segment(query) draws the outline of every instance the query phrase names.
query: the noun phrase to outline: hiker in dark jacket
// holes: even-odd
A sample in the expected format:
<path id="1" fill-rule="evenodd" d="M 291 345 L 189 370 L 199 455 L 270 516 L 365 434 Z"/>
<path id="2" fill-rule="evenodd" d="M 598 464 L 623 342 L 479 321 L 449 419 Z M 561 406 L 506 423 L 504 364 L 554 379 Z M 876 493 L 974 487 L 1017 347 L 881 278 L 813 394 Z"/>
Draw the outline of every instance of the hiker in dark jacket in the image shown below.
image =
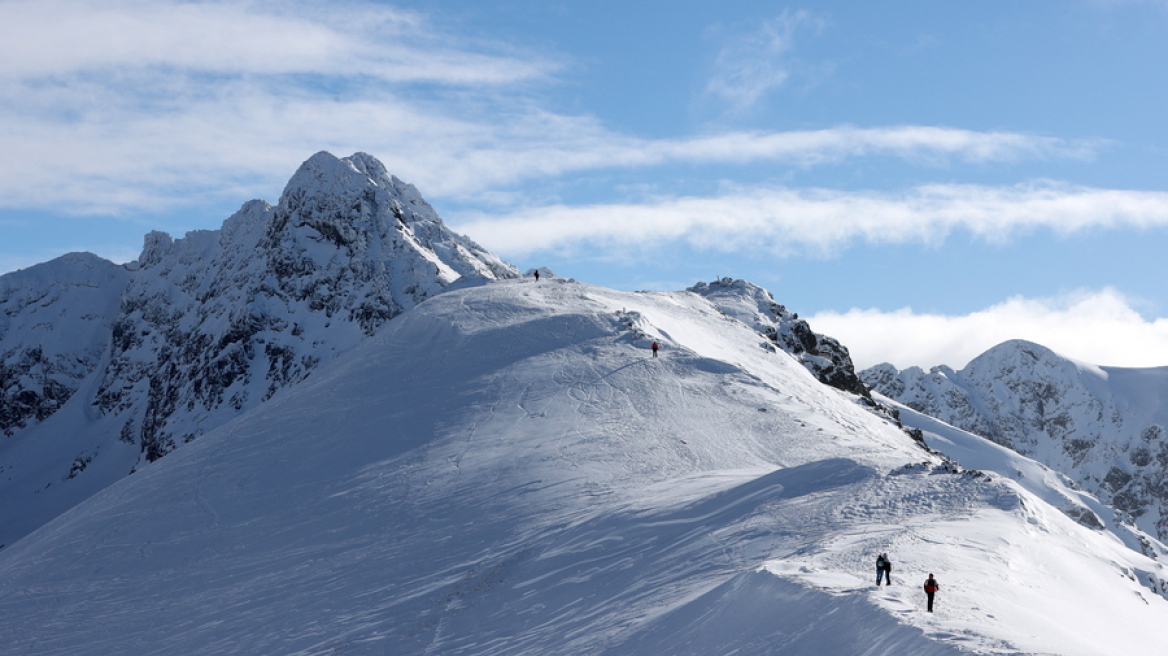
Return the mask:
<path id="1" fill-rule="evenodd" d="M 927 611 L 931 613 L 933 610 L 933 605 L 935 592 L 939 589 L 939 585 L 935 579 L 933 574 L 930 573 L 923 586 L 923 588 L 927 596 Z"/>
<path id="2" fill-rule="evenodd" d="M 885 585 L 887 586 L 891 585 L 891 575 L 892 567 L 890 559 L 885 555 L 884 560 L 883 569 L 885 577 Z"/>
<path id="3" fill-rule="evenodd" d="M 876 562 L 876 586 L 879 587 L 882 583 L 885 572 L 886 555 L 882 553 L 878 555 Z"/>

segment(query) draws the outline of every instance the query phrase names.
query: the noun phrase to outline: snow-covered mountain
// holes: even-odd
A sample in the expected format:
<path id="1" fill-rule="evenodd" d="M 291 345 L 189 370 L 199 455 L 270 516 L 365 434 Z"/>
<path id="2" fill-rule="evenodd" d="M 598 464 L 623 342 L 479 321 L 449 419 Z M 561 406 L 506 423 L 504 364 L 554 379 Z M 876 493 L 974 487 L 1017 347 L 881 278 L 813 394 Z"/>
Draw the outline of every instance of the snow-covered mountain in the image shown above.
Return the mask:
<path id="1" fill-rule="evenodd" d="M 439 293 L 405 312 L 304 380 L 106 489 L 0 553 L 0 643 L 16 654 L 590 654 L 889 655 L 1158 653 L 1168 610 L 1159 542 L 1113 525 L 1090 528 L 1060 509 L 1074 505 L 1101 515 L 1104 507 L 1035 462 L 947 425 L 927 425 L 928 451 L 858 396 L 823 384 L 797 357 L 778 349 L 749 308 L 758 298 L 748 285 L 724 285 L 720 293 L 623 293 L 548 278 L 500 280 Z M 877 552 L 893 557 L 893 586 L 876 589 L 871 569 Z M 941 582 L 936 613 L 925 613 L 919 583 L 932 571 Z M 995 474 L 968 470 L 935 450 L 948 451 Z M 658 359 L 647 349 L 652 340 L 663 345 Z M 1142 539 L 1149 555 L 1129 548 Z"/>
<path id="2" fill-rule="evenodd" d="M 96 408 L 123 421 L 122 435 L 140 445 L 148 460 L 154 460 L 245 409 L 255 406 L 286 385 L 303 379 L 315 366 L 374 334 L 383 323 L 460 279 L 490 279 L 516 276 L 518 271 L 447 228 L 414 188 L 390 176 L 377 160 L 362 153 L 343 160 L 321 152 L 305 162 L 288 183 L 276 208 L 257 200 L 246 204 L 216 232 L 192 233 L 177 241 L 160 232 L 148 235 L 114 327 L 111 360 L 99 387 Z"/>
<path id="3" fill-rule="evenodd" d="M 374 157 L 359 153 L 343 160 L 323 151 L 308 159 L 292 177 L 276 207 L 259 200 L 248 202 L 218 230 L 193 232 L 178 240 L 159 232 L 149 234 L 139 260 L 122 267 L 85 254 L 74 254 L 0 278 L 0 428 L 6 437 L 0 447 L 0 544 L 8 544 L 93 492 L 253 408 L 376 333 L 385 322 L 450 286 L 518 276 L 517 270 L 469 240 L 450 231 L 414 187 L 393 178 Z"/>
<path id="4" fill-rule="evenodd" d="M 74 394 L 84 380 L 101 365 L 105 357 L 120 298 L 130 276 L 125 269 L 91 254 L 74 253 L 48 263 L 0 276 L 0 435 L 10 438 L 18 432 L 51 416 Z"/>
<path id="5" fill-rule="evenodd" d="M 788 654 L 1067 654 L 1156 653 L 1168 607 L 1164 545 L 1046 466 L 905 406 L 899 416 L 859 379 L 844 345 L 813 330 L 759 286 L 727 278 L 673 293 L 620 293 L 546 275 L 536 282 L 446 227 L 419 194 L 366 154 L 341 159 L 320 152 L 297 170 L 276 206 L 250 201 L 217 231 L 149 235 L 140 259 L 124 267 L 79 253 L 0 278 L 0 542 L 0 651 L 27 654 Z M 1084 388 L 1144 409 L 1148 424 L 1160 425 L 1157 390 L 1137 399 L 1138 372 L 1081 366 Z M 895 585 L 875 589 L 870 568 L 880 551 L 893 556 Z M 931 571 L 943 582 L 936 614 L 925 613 L 919 583 Z M 1150 465 L 1161 453 L 1154 429 L 1123 456 Z"/>
<path id="6" fill-rule="evenodd" d="M 924 414 L 998 442 L 1070 476 L 1080 486 L 1131 517 L 1147 532 L 1168 539 L 1168 386 L 1168 367 L 1138 369 L 1096 366 L 1071 360 L 1039 345 L 1019 340 L 1007 342 L 988 350 L 959 371 L 937 366 L 927 373 L 916 367 L 900 371 L 886 363 L 861 372 L 861 377 L 878 392 Z"/>

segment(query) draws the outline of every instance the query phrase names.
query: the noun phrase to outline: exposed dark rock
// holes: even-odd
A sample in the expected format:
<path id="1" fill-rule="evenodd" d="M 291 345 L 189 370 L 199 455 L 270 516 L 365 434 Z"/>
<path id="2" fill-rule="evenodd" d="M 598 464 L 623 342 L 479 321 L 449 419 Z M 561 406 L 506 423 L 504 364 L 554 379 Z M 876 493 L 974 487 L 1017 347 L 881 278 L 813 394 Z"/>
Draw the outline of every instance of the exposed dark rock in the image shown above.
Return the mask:
<path id="1" fill-rule="evenodd" d="M 795 357 L 824 384 L 870 399 L 869 387 L 857 376 L 848 350 L 836 339 L 814 332 L 807 322 L 774 301 L 769 291 L 745 281 L 723 278 L 709 283 L 699 283 L 687 290 L 710 299 L 725 313 L 751 325 L 779 348 Z"/>
<path id="2" fill-rule="evenodd" d="M 42 274 L 17 272 L 0 279 L 0 326 L 14 329 L 0 334 L 0 431 L 10 434 L 55 413 L 71 396 L 86 375 L 100 375 L 91 403 L 101 415 L 115 418 L 120 441 L 138 444 L 145 460 L 155 460 L 309 375 L 317 366 L 377 332 L 386 322 L 457 281 L 517 277 L 518 271 L 466 238 L 452 233 L 413 187 L 391 176 L 375 158 L 359 153 L 345 160 L 320 152 L 305 162 L 291 179 L 276 207 L 259 200 L 246 203 L 216 231 L 194 231 L 179 240 L 159 231 L 146 235 L 140 259 L 124 268 L 84 255 Z M 90 344 L 67 339 L 67 353 L 42 351 L 33 331 L 39 313 L 55 313 L 79 294 L 74 287 L 98 287 L 106 305 L 85 314 L 98 327 Z M 56 314 L 45 323 L 66 331 L 71 327 Z M 25 335 L 24 344 L 8 336 Z"/>

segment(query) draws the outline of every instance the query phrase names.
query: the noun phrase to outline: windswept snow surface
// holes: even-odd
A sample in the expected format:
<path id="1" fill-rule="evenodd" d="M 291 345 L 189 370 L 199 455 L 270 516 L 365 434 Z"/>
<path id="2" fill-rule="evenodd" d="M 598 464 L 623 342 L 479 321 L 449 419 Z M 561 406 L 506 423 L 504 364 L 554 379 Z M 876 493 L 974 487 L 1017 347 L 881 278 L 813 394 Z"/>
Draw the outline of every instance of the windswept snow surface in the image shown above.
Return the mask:
<path id="1" fill-rule="evenodd" d="M 295 387 L 93 497 L 0 553 L 0 645 L 19 654 L 495 654 L 500 655 L 787 654 L 1157 654 L 1168 603 L 1148 588 L 1150 577 L 1165 578 L 1158 563 L 1127 548 L 1110 533 L 1086 529 L 1008 477 L 956 471 L 846 394 L 822 385 L 792 357 L 768 347 L 768 339 L 692 292 L 624 294 L 559 279 L 494 282 L 439 294 L 388 323 L 381 332 Z M 894 585 L 876 590 L 871 568 L 881 550 L 892 556 Z M 920 583 L 931 570 L 941 581 L 936 614 L 924 613 Z M 647 348 L 654 339 L 663 346 L 658 359 Z"/>

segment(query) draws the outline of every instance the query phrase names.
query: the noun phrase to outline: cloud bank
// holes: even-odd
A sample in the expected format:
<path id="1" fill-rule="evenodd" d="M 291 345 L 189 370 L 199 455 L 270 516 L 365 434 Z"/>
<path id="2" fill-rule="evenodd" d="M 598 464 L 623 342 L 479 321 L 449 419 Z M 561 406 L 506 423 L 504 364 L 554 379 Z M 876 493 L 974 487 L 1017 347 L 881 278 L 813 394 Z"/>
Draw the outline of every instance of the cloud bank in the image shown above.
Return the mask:
<path id="1" fill-rule="evenodd" d="M 844 191 L 827 189 L 745 188 L 714 197 L 670 198 L 639 203 L 584 206 L 559 205 L 525 209 L 503 216 L 467 216 L 457 228 L 470 234 L 485 235 L 484 244 L 509 256 L 520 256 L 544 250 L 570 250 L 578 248 L 638 249 L 652 236 L 655 243 L 675 241 L 697 248 L 729 252 L 743 250 L 781 254 L 811 251 L 829 255 L 856 242 L 872 245 L 939 242 L 958 229 L 990 242 L 1003 241 L 1023 231 L 1047 229 L 1064 235 L 1092 228 L 1147 228 L 1168 226 L 1168 193 L 1101 189 L 1043 181 L 1011 186 L 925 185 L 903 192 Z"/>
<path id="2" fill-rule="evenodd" d="M 1145 319 L 1134 307 L 1138 302 L 1111 288 L 1099 290 L 1082 290 L 1058 297 L 1035 299 L 1015 297 L 997 305 L 963 316 L 915 313 L 910 307 L 890 312 L 873 309 L 854 309 L 845 313 L 825 312 L 805 317 L 816 331 L 836 337 L 849 348 L 858 368 L 865 368 L 888 361 L 902 369 L 915 365 L 926 369 L 943 364 L 959 369 L 986 350 L 1007 340 L 1024 339 L 1041 344 L 1069 358 L 1104 366 L 1141 367 L 1168 365 L 1168 318 Z"/>

